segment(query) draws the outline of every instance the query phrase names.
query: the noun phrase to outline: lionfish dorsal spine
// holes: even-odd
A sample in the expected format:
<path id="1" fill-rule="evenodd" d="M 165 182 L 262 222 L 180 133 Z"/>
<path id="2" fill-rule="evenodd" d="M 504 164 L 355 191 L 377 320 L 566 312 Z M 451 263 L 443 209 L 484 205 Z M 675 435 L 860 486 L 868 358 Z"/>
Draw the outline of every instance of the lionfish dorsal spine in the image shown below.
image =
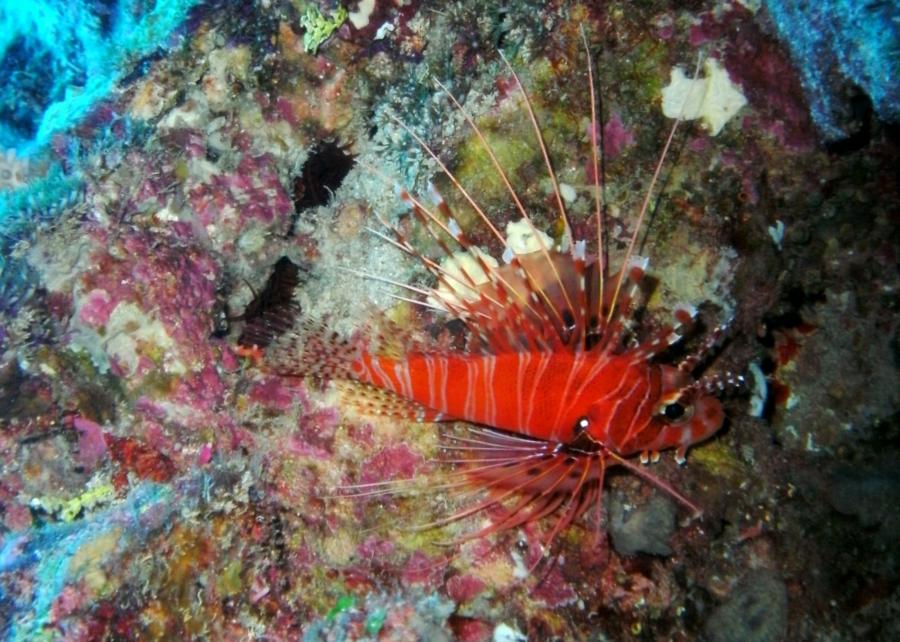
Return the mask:
<path id="1" fill-rule="evenodd" d="M 604 290 L 607 268 L 605 257 L 603 231 L 604 226 L 602 190 L 600 160 L 600 138 L 602 133 L 600 128 L 593 68 L 590 48 L 585 30 L 582 24 L 580 32 L 587 59 L 588 84 L 590 108 L 590 127 L 589 140 L 590 140 L 594 195 L 594 215 L 597 238 L 597 252 L 595 264 L 596 278 L 598 289 L 596 316 L 598 326 L 603 315 L 602 310 L 604 296 Z"/>
<path id="2" fill-rule="evenodd" d="M 518 293 L 498 271 L 486 261 L 484 256 L 465 236 L 444 200 L 432 185 L 430 190 L 441 215 L 449 222 L 445 223 L 418 199 L 406 190 L 401 190 L 401 198 L 412 210 L 432 238 L 436 239 L 441 249 L 450 260 L 454 260 L 455 255 L 430 225 L 435 225 L 459 244 L 463 251 L 469 255 L 488 278 L 497 293 L 510 294 L 518 298 L 518 304 L 527 308 L 533 313 L 540 316 L 538 310 L 534 308 L 527 298 Z M 493 225 L 481 209 L 471 202 L 498 237 L 505 243 L 505 239 Z M 408 131 L 437 160 L 436 155 L 419 137 L 402 123 L 397 122 Z M 471 276 L 465 270 L 461 270 L 470 286 L 477 291 L 477 287 Z M 487 297 L 489 302 L 501 310 L 507 309 L 505 305 L 493 298 Z M 402 233 L 379 217 L 380 222 L 402 238 Z M 427 266 L 428 260 L 420 253 L 413 251 L 409 252 Z M 455 176 L 441 163 L 443 170 L 456 182 Z M 442 302 L 447 303 L 446 298 Z"/>
<path id="3" fill-rule="evenodd" d="M 530 99 L 518 75 L 503 53 L 499 50 L 499 56 L 512 76 L 522 97 L 532 125 L 533 130 L 539 145 L 552 185 L 555 198 L 559 211 L 561 221 L 564 227 L 564 241 L 568 247 L 572 247 L 574 241 L 572 236 L 572 232 L 558 180 L 551 161 L 544 138 Z"/>
<path id="4" fill-rule="evenodd" d="M 586 239 L 575 239 L 560 187 L 532 102 L 518 75 L 502 52 L 498 52 L 520 93 L 547 171 L 564 233 L 558 248 L 544 240 L 488 140 L 470 114 L 442 81 L 433 79 L 474 133 L 536 244 L 536 256 L 519 256 L 483 208 L 423 137 L 392 113 L 388 116 L 423 149 L 503 248 L 504 267 L 486 259 L 486 255 L 465 236 L 444 199 L 432 185 L 428 185 L 436 212 L 405 190 L 400 189 L 400 196 L 446 257 L 445 261 L 432 260 L 413 248 L 400 231 L 378 218 L 393 232 L 395 246 L 420 261 L 439 284 L 426 295 L 426 307 L 441 308 L 463 322 L 479 338 L 488 353 L 516 352 L 536 348 L 540 350 L 598 351 L 619 349 L 633 311 L 639 284 L 647 265 L 634 254 L 664 163 L 678 127 L 679 118 L 673 123 L 648 185 L 619 270 L 610 278 L 605 258 L 601 180 L 600 128 L 593 67 L 586 35 L 582 29 L 582 39 L 588 58 L 588 85 L 590 93 L 591 123 L 590 143 L 593 168 L 594 215 L 597 231 L 596 256 L 588 262 Z M 637 350 L 652 355 L 671 344 L 658 337 Z M 458 255 L 447 243 L 447 236 L 455 242 L 471 267 L 459 264 Z M 454 270 L 444 269 L 445 262 L 456 263 Z"/>
<path id="5" fill-rule="evenodd" d="M 561 289 L 565 293 L 565 287 L 550 255 L 550 251 L 539 232 L 491 146 L 471 115 L 446 86 L 435 78 L 434 80 L 472 129 L 519 212 L 539 244 L 539 249 L 553 273 Z M 515 254 L 506 239 L 486 216 L 481 208 L 476 205 L 445 166 L 441 163 L 441 168 L 451 181 L 462 193 L 504 246 L 504 256 L 515 262 Z M 547 163 L 561 210 L 561 214 L 565 227 L 567 240 L 571 238 L 570 228 L 560 194 L 557 180 L 550 164 L 548 155 L 535 118 L 534 122 L 540 145 Z M 544 292 L 538 289 L 539 296 L 549 303 L 549 310 L 561 324 L 564 316 L 549 300 Z M 533 119 L 534 115 L 527 95 L 514 71 L 509 67 L 523 95 Z M 534 276 L 525 269 L 526 283 L 535 284 Z M 566 294 L 567 303 L 571 308 L 571 304 Z M 504 62 L 509 66 L 504 57 Z"/>

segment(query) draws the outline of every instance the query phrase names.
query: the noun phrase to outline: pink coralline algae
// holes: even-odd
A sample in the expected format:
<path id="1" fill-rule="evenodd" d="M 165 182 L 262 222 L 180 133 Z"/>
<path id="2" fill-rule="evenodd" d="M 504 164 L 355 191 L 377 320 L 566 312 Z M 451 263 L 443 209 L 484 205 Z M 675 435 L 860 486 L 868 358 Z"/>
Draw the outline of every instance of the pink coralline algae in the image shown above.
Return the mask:
<path id="1" fill-rule="evenodd" d="M 311 443 L 301 438 L 297 435 L 292 435 L 287 442 L 287 452 L 292 455 L 311 458 L 326 461 L 330 459 L 330 453 L 326 450 Z"/>
<path id="2" fill-rule="evenodd" d="M 220 409 L 224 403 L 228 392 L 226 384 L 215 363 L 208 363 L 200 370 L 181 377 L 171 392 L 169 400 L 177 404 L 190 405 L 208 409 Z"/>
<path id="3" fill-rule="evenodd" d="M 211 462 L 213 456 L 214 450 L 212 444 L 206 443 L 201 448 L 197 456 L 197 464 L 200 466 L 205 466 Z"/>
<path id="4" fill-rule="evenodd" d="M 115 306 L 109 293 L 102 289 L 93 289 L 85 295 L 80 307 L 79 316 L 80 320 L 87 325 L 95 328 L 99 328 L 105 325 L 109 319 L 110 314 Z"/>
<path id="5" fill-rule="evenodd" d="M 77 454 L 78 460 L 86 470 L 91 471 L 96 467 L 107 454 L 107 445 L 103 434 L 104 428 L 95 422 L 80 416 L 76 416 L 72 420 L 73 427 L 78 432 L 78 445 Z"/>
<path id="6" fill-rule="evenodd" d="M 360 483 L 368 483 L 396 479 L 409 479 L 414 475 L 422 460 L 421 456 L 410 449 L 407 444 L 402 443 L 396 445 L 386 446 L 364 462 L 361 468 Z"/>
<path id="7" fill-rule="evenodd" d="M 380 562 L 389 558 L 394 552 L 396 547 L 394 542 L 374 536 L 369 536 L 357 547 L 357 552 L 361 559 L 370 562 Z"/>
<path id="8" fill-rule="evenodd" d="M 473 600 L 485 590 L 486 586 L 483 580 L 471 574 L 454 575 L 446 581 L 446 588 L 448 596 L 457 603 L 460 604 Z"/>
<path id="9" fill-rule="evenodd" d="M 82 276 L 84 286 L 88 293 L 81 309 L 80 318 L 86 325 L 99 330 L 116 314 L 116 309 L 126 303 L 132 304 L 148 318 L 158 319 L 173 344 L 173 357 L 191 368 L 208 360 L 209 321 L 205 321 L 202 312 L 212 310 L 215 300 L 215 286 L 219 268 L 209 256 L 197 247 L 172 247 L 159 243 L 160 239 L 149 233 L 134 231 L 114 239 L 104 232 L 97 234 L 97 241 L 105 246 L 94 249 L 90 261 L 95 268 Z M 153 347 L 138 339 L 135 346 L 136 353 L 153 359 L 162 356 L 153 354 Z"/>
<path id="10" fill-rule="evenodd" d="M 400 576 L 403 582 L 418 585 L 427 590 L 433 590 L 441 585 L 447 560 L 444 556 L 430 556 L 420 551 L 415 551 L 409 558 L 401 571 Z"/>
<path id="11" fill-rule="evenodd" d="M 558 566 L 552 566 L 544 575 L 532 595 L 537 600 L 541 602 L 548 608 L 557 608 L 574 603 L 578 597 L 570 583 L 566 580 Z"/>
<path id="12" fill-rule="evenodd" d="M 633 131 L 627 128 L 618 113 L 614 112 L 602 127 L 602 147 L 604 158 L 608 161 L 614 159 L 636 143 Z M 595 178 L 594 165 L 592 160 L 586 160 L 584 167 L 586 183 L 593 183 Z M 596 139 L 598 133 L 588 124 L 587 133 L 592 139 Z"/>
<path id="13" fill-rule="evenodd" d="M 298 398 L 298 390 L 287 386 L 284 378 L 273 376 L 265 376 L 251 386 L 248 398 L 254 403 L 268 409 L 284 411 L 290 408 Z"/>
<path id="14" fill-rule="evenodd" d="M 798 79 L 765 9 L 751 12 L 752 3 L 445 3 L 390 1 L 345 3 L 352 15 L 314 55 L 303 53 L 299 5 L 315 5 L 325 14 L 336 2 L 271 1 L 200 6 L 174 38 L 180 50 L 137 60 L 135 74 L 78 128 L 55 137 L 48 158 L 81 177 L 77 198 L 49 213 L 33 208 L 34 234 L 10 239 L 0 269 L 22 260 L 31 294 L 0 307 L 0 637 L 81 640 L 371 640 L 713 639 L 735 630 L 799 639 L 875 638 L 895 629 L 890 601 L 899 572 L 892 534 L 897 502 L 882 502 L 864 515 L 837 501 L 829 486 L 853 499 L 874 447 L 888 460 L 896 449 L 896 321 L 896 134 L 872 113 L 860 152 L 825 152 L 814 134 Z M 517 85 L 497 53 L 503 51 L 531 97 L 574 229 L 586 230 L 594 218 L 592 140 L 601 137 L 609 267 L 618 266 L 671 122 L 660 111 L 659 89 L 674 66 L 690 69 L 700 53 L 720 61 L 750 102 L 716 138 L 688 123 L 679 128 L 650 205 L 652 218 L 640 250 L 658 281 L 641 313 L 650 329 L 686 292 L 707 327 L 734 315 L 733 332 L 711 369 L 758 365 L 775 398 L 761 418 L 748 417 L 742 397 L 727 400 L 728 432 L 689 453 L 685 468 L 665 457 L 645 469 L 704 509 L 697 520 L 678 509 L 675 523 L 635 519 L 637 535 L 664 534 L 655 547 L 614 545 L 616 523 L 653 505 L 654 490 L 622 469 L 607 471 L 604 498 L 544 545 L 556 523 L 552 518 L 465 540 L 518 501 L 512 494 L 475 515 L 432 529 L 421 529 L 487 499 L 484 488 L 456 487 L 459 426 L 413 425 L 399 418 L 366 416 L 344 389 L 271 373 L 258 353 L 238 348 L 255 303 L 291 306 L 291 316 L 333 324 L 346 338 L 384 316 L 405 334 L 438 336 L 444 327 L 439 315 L 390 298 L 382 287 L 335 268 L 350 267 L 425 288 L 434 281 L 365 228 L 381 231 L 376 215 L 398 226 L 431 259 L 442 253 L 392 191 L 394 178 L 426 201 L 428 180 L 435 182 L 472 242 L 499 257 L 499 248 L 461 196 L 389 113 L 420 134 L 492 218 L 505 224 L 515 209 L 506 190 L 490 190 L 491 163 L 463 117 L 425 78 L 440 78 L 483 126 L 525 208 L 556 243 L 562 238 L 551 186 Z M 764 627 L 747 584 L 761 569 L 786 600 L 776 605 L 777 627 Z M 267 278 L 283 260 L 302 266 L 278 302 L 266 293 Z M 590 111 L 582 28 L 593 60 L 601 126 L 586 126 Z M 866 479 L 893 498 L 896 474 Z M 700 337 L 686 332 L 676 351 L 696 349 Z M 78 502 L 96 488 L 108 489 L 101 502 Z M 786 340 L 807 319 L 817 331 Z M 857 473 L 835 481 L 836 461 Z M 63 514 L 44 507 L 69 504 L 80 509 Z"/>
<path id="15" fill-rule="evenodd" d="M 328 452 L 332 452 L 335 434 L 341 418 L 339 412 L 333 407 L 305 408 L 300 414 L 298 420 L 298 431 L 293 435 L 295 439 Z"/>
<path id="16" fill-rule="evenodd" d="M 189 188 L 191 208 L 204 228 L 214 225 L 218 227 L 227 226 L 231 232 L 228 236 L 239 235 L 250 222 L 256 220 L 265 223 L 284 220 L 293 212 L 293 205 L 278 178 L 273 159 L 264 153 L 256 157 L 247 152 L 234 172 L 213 175 L 209 181 L 199 182 Z M 221 232 L 217 232 L 216 236 L 222 236 Z"/>
<path id="17" fill-rule="evenodd" d="M 626 149 L 635 143 L 635 137 L 633 132 L 626 127 L 618 113 L 614 112 L 607 122 L 603 125 L 603 153 L 604 157 L 607 161 L 615 159 L 618 156 Z"/>
<path id="18" fill-rule="evenodd" d="M 814 143 L 815 136 L 811 119 L 798 77 L 783 46 L 763 31 L 751 13 L 737 2 L 726 10 L 705 12 L 690 32 L 690 41 L 695 48 L 710 42 L 723 49 L 722 60 L 731 78 L 739 84 L 755 111 L 749 118 L 759 120 L 762 127 L 790 150 L 808 150 Z"/>

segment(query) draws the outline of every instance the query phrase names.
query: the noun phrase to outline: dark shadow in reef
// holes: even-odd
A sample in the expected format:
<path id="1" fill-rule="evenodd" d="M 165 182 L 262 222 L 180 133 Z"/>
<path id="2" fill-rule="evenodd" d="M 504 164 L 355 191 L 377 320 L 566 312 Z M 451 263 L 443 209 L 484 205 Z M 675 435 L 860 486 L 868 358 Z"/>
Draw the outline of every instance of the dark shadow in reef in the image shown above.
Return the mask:
<path id="1" fill-rule="evenodd" d="M 293 294 L 296 288 L 301 282 L 301 275 L 306 275 L 306 270 L 286 257 L 281 257 L 274 266 L 271 274 L 262 290 L 256 294 L 240 316 L 231 320 L 243 320 L 246 324 L 238 340 L 239 345 L 264 347 L 270 344 L 272 340 L 289 330 L 301 310 L 299 305 L 293 300 Z"/>
<path id="2" fill-rule="evenodd" d="M 295 234 L 296 223 L 304 212 L 329 203 L 333 194 L 340 186 L 355 163 L 355 157 L 333 141 L 323 141 L 314 150 L 304 164 L 301 174 L 293 180 L 293 200 L 295 209 L 287 235 L 288 239 Z"/>

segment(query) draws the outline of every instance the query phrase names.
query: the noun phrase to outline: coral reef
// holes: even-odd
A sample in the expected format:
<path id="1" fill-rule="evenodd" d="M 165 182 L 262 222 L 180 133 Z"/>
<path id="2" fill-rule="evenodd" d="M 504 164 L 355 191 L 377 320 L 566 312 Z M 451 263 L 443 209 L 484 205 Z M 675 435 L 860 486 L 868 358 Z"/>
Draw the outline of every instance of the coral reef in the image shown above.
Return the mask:
<path id="1" fill-rule="evenodd" d="M 660 639 L 896 639 L 900 578 L 896 540 L 898 401 L 897 143 L 881 102 L 861 144 L 835 148 L 807 69 L 814 62 L 774 6 L 748 2 L 423 2 L 172 2 L 143 12 L 122 3 L 81 3 L 72 25 L 51 5 L 31 37 L 3 35 L 5 84 L 0 99 L 3 148 L 35 143 L 34 156 L 1 153 L 0 364 L 0 635 L 9 640 Z M 473 517 L 436 529 L 416 528 L 471 505 L 472 498 L 440 483 L 449 472 L 442 440 L 462 429 L 367 415 L 357 410 L 351 388 L 273 375 L 238 340 L 264 308 L 285 308 L 350 338 L 380 330 L 387 350 L 437 329 L 438 317 L 357 273 L 432 286 L 422 268 L 370 231 L 383 217 L 437 261 L 441 254 L 398 197 L 394 182 L 426 197 L 433 182 L 476 245 L 498 260 L 503 252 L 415 136 L 425 139 L 499 226 L 534 243 L 464 116 L 431 80 L 443 82 L 482 130 L 547 239 L 560 237 L 552 186 L 527 113 L 500 50 L 520 76 L 530 96 L 576 229 L 592 230 L 594 169 L 589 144 L 599 138 L 610 258 L 618 265 L 671 124 L 664 112 L 664 87 L 703 54 L 709 62 L 701 78 L 728 79 L 727 117 L 680 127 L 638 251 L 651 259 L 645 321 L 651 325 L 683 301 L 696 304 L 706 327 L 732 318 L 732 331 L 710 368 L 757 373 L 754 417 L 744 397 L 727 400 L 727 429 L 689 453 L 685 467 L 666 454 L 650 470 L 703 508 L 696 520 L 637 476 L 610 470 L 605 505 L 559 533 L 551 550 L 541 547 L 552 521 L 446 545 L 483 525 Z M 590 47 L 600 104 L 599 125 L 592 128 L 582 28 Z M 61 66 L 50 32 L 82 47 L 82 70 Z"/>
<path id="2" fill-rule="evenodd" d="M 120 2 L 22 2 L 5 5 L 0 13 L 0 107 L 0 145 L 30 151 L 45 144 L 53 133 L 75 124 L 109 93 L 117 79 L 127 74 L 129 65 L 165 45 L 164 41 L 185 19 L 196 0 L 166 0 L 146 7 Z"/>
<path id="3" fill-rule="evenodd" d="M 860 121 L 866 117 L 850 98 L 848 88 L 854 86 L 860 88 L 871 102 L 871 106 L 883 120 L 897 124 L 900 120 L 900 88 L 893 73 L 895 53 L 900 45 L 900 9 L 893 3 L 858 3 L 851 0 L 830 0 L 810 6 L 779 0 L 766 0 L 765 5 L 777 29 L 790 49 L 799 69 L 809 99 L 811 115 L 826 138 L 833 141 L 866 135 L 861 129 L 868 129 L 868 124 Z"/>

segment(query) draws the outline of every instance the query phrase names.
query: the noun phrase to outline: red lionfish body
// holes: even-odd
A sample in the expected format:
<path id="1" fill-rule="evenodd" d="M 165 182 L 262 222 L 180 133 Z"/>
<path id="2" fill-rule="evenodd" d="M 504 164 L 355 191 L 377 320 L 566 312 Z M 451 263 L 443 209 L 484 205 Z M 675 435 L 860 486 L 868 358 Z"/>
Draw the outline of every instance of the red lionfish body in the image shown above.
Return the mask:
<path id="1" fill-rule="evenodd" d="M 517 498 L 475 536 L 555 514 L 559 517 L 548 539 L 600 500 L 607 466 L 623 465 L 696 511 L 696 507 L 663 482 L 626 458 L 640 453 L 642 460 L 661 450 L 675 448 L 680 459 L 687 447 L 712 436 L 721 426 L 725 415 L 716 394 L 740 380 L 730 376 L 695 379 L 692 373 L 723 328 L 717 328 L 702 349 L 673 366 L 656 362 L 656 357 L 671 346 L 693 321 L 694 311 L 686 306 L 676 309 L 674 322 L 656 330 L 650 338 L 637 342 L 630 327 L 638 288 L 647 264 L 632 254 L 664 156 L 663 152 L 641 210 L 622 269 L 611 275 L 600 252 L 590 260 L 586 255 L 587 240 L 574 238 L 536 118 L 523 88 L 522 93 L 552 181 L 565 235 L 559 245 L 538 231 L 481 132 L 455 98 L 438 82 L 477 134 L 513 200 L 530 243 L 527 252 L 507 241 L 464 187 L 418 135 L 395 119 L 434 159 L 493 235 L 503 244 L 505 264 L 500 265 L 470 242 L 437 192 L 433 209 L 403 190 L 401 197 L 448 257 L 443 265 L 419 253 L 401 232 L 378 217 L 390 232 L 377 234 L 421 262 L 440 284 L 430 291 L 406 286 L 426 299 L 417 302 L 463 321 L 471 338 L 465 350 L 434 346 L 410 346 L 402 356 L 389 356 L 326 333 L 309 324 L 278 338 L 268 350 L 266 361 L 278 373 L 354 380 L 369 388 L 369 406 L 379 413 L 426 421 L 465 421 L 479 426 L 467 438 L 457 437 L 454 448 L 469 451 L 465 482 L 488 490 L 488 498 L 432 525 L 443 524 Z M 597 140 L 592 140 L 598 235 L 602 230 Z M 593 131 L 598 131 L 592 73 L 589 69 Z M 269 321 L 277 331 L 285 327 L 283 318 Z M 452 240 L 462 251 L 454 253 L 447 244 Z M 509 70 L 521 90 L 520 81 L 510 66 Z"/>

